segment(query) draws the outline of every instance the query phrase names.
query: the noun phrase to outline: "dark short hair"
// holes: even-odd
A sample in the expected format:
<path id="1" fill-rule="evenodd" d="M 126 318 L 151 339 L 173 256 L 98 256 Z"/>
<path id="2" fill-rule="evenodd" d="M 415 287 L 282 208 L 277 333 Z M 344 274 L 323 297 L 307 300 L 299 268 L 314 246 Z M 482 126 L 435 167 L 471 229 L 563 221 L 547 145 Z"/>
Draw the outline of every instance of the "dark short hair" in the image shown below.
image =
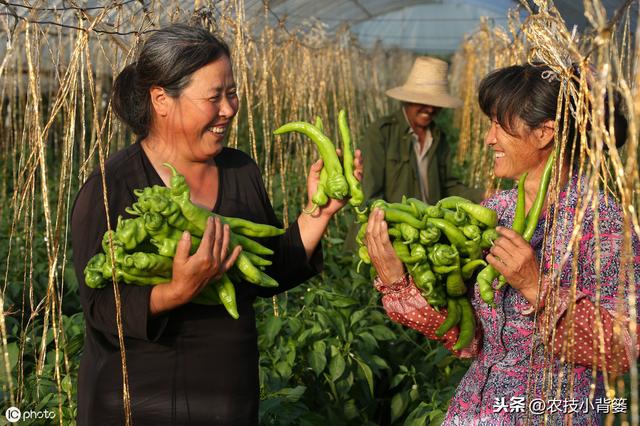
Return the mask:
<path id="1" fill-rule="evenodd" d="M 546 120 L 556 120 L 557 103 L 560 92 L 560 80 L 549 66 L 541 63 L 529 63 L 521 65 L 516 65 L 498 69 L 493 71 L 483 78 L 479 86 L 478 100 L 481 110 L 489 117 L 495 120 L 509 132 L 514 132 L 515 119 L 521 119 L 529 128 L 534 129 L 542 125 Z M 616 135 L 616 146 L 622 146 L 626 140 L 627 132 L 627 120 L 622 111 L 622 107 L 619 96 L 615 95 L 614 100 L 615 109 L 614 128 Z M 568 113 L 566 154 L 570 155 L 574 150 L 576 137 L 575 120 L 571 113 Z M 564 129 L 564 110 L 557 125 L 559 129 Z M 572 71 L 577 75 L 578 71 L 575 66 Z M 607 109 L 606 121 L 610 122 Z M 576 79 L 572 84 L 578 84 Z"/>
<path id="2" fill-rule="evenodd" d="M 123 69 L 115 80 L 111 99 L 114 112 L 138 137 L 143 138 L 148 135 L 152 117 L 151 102 L 149 90 L 153 86 L 163 87 L 170 97 L 178 97 L 190 81 L 191 75 L 200 68 L 225 56 L 230 58 L 230 51 L 226 44 L 204 28 L 182 24 L 175 24 L 153 32 L 144 43 L 136 61 Z"/>

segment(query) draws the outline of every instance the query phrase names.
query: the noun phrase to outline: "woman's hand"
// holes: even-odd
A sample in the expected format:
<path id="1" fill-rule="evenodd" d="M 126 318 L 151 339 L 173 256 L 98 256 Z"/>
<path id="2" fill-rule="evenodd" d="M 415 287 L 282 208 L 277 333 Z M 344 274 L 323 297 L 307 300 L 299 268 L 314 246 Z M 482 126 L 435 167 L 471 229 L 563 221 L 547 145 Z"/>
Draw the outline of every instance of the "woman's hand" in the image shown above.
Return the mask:
<path id="1" fill-rule="evenodd" d="M 364 240 L 373 266 L 383 284 L 389 285 L 402 278 L 405 273 L 404 265 L 398 257 L 393 247 L 389 238 L 387 224 L 384 220 L 384 211 L 377 208 L 370 214 Z"/>
<path id="2" fill-rule="evenodd" d="M 324 233 L 332 216 L 346 204 L 346 200 L 339 200 L 329 199 L 325 206 L 314 208 L 311 201 L 317 189 L 323 164 L 322 160 L 318 160 L 312 165 L 307 179 L 308 199 L 309 200 L 303 214 L 298 217 L 298 224 L 300 232 L 300 236 L 308 259 L 312 256 Z M 354 161 L 354 176 L 360 181 L 362 177 L 362 171 L 363 165 L 360 150 L 356 150 Z M 339 156 L 341 150 L 337 150 Z"/>
<path id="3" fill-rule="evenodd" d="M 308 202 L 305 211 L 312 211 L 314 207 L 311 201 L 317 190 L 318 184 L 320 180 L 320 173 L 323 167 L 323 163 L 322 159 L 320 159 L 312 164 L 307 180 L 308 198 Z M 313 217 L 322 216 L 332 217 L 339 210 L 346 205 L 347 199 L 343 200 L 337 200 L 329 198 L 327 204 L 321 207 L 318 207 L 312 214 Z M 354 159 L 354 167 L 353 174 L 359 182 L 362 180 L 363 168 L 363 164 L 361 151 L 356 149 Z M 341 149 L 336 149 L 338 156 L 341 156 Z"/>
<path id="4" fill-rule="evenodd" d="M 534 251 L 528 242 L 523 239 L 519 234 L 510 229 L 502 227 L 497 227 L 496 229 L 500 236 L 495 241 L 486 258 L 487 262 L 503 275 L 511 286 L 516 289 L 533 305 L 535 305 L 537 296 L 539 276 L 539 264 Z"/>
<path id="5" fill-rule="evenodd" d="M 151 294 L 150 312 L 154 314 L 173 309 L 190 301 L 212 280 L 218 279 L 232 267 L 243 248 L 238 245 L 229 255 L 230 230 L 228 225 L 223 225 L 218 218 L 209 217 L 199 248 L 193 255 L 189 256 L 191 245 L 191 236 L 185 231 L 177 247 L 173 263 L 173 274 L 171 282 L 154 287 Z"/>

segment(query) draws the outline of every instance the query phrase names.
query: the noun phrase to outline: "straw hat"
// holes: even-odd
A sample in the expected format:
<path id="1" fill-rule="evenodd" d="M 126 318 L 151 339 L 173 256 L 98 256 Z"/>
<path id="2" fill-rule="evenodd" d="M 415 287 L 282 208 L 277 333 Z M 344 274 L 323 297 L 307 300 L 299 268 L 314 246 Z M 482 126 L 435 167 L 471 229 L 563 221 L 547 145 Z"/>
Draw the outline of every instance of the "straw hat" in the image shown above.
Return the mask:
<path id="1" fill-rule="evenodd" d="M 404 85 L 387 90 L 386 93 L 389 97 L 402 101 L 448 108 L 454 108 L 459 107 L 463 104 L 462 100 L 453 96 L 448 93 L 448 80 L 447 76 L 448 68 L 448 64 L 441 60 L 430 57 L 418 57 L 415 61 Z"/>

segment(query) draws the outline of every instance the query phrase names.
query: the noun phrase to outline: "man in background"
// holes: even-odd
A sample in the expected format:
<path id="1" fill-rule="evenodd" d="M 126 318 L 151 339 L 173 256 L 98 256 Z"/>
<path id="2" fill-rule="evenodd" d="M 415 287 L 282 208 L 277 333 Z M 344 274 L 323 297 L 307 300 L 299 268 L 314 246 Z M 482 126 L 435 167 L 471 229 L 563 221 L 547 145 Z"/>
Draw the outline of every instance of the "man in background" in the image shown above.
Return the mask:
<path id="1" fill-rule="evenodd" d="M 385 94 L 402 102 L 401 108 L 392 114 L 381 118 L 370 126 L 360 144 L 364 161 L 363 190 L 366 199 L 381 198 L 389 202 L 400 202 L 403 195 L 420 199 L 430 204 L 434 204 L 439 200 L 450 195 L 459 195 L 477 202 L 482 199 L 483 190 L 467 188 L 451 175 L 450 166 L 450 148 L 444 133 L 434 122 L 434 118 L 442 108 L 455 108 L 461 106 L 464 102 L 448 93 L 448 66 L 446 62 L 432 57 L 418 57 L 415 61 L 404 85 L 390 89 Z"/>

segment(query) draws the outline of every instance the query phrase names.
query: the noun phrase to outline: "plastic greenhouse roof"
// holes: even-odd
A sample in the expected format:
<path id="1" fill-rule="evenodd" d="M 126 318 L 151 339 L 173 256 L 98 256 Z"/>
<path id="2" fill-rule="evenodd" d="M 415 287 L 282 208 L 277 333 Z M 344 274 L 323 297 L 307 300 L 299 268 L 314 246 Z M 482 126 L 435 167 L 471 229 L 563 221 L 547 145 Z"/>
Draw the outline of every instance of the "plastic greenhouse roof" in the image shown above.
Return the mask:
<path id="1" fill-rule="evenodd" d="M 270 0 L 268 4 L 273 17 L 284 20 L 289 29 L 314 19 L 323 23 L 327 31 L 332 31 L 346 24 L 358 37 L 361 44 L 368 47 L 379 41 L 385 46 L 396 46 L 421 52 L 447 54 L 455 51 L 466 33 L 471 33 L 478 27 L 481 17 L 487 17 L 496 24 L 506 25 L 508 9 L 516 7 L 521 3 L 515 0 L 319 0 Z M 581 0 L 556 0 L 555 4 L 570 29 L 576 24 L 579 30 L 588 27 Z M 246 16 L 264 14 L 265 0 L 245 0 Z M 609 18 L 613 16 L 616 10 L 625 3 L 624 0 L 601 0 Z M 634 9 L 632 27 L 635 31 L 638 3 L 634 2 Z M 521 17 L 526 17 L 525 9 L 521 7 Z"/>
<path id="2" fill-rule="evenodd" d="M 499 25 L 506 26 L 508 10 L 521 5 L 519 0 L 244 0 L 246 20 L 254 18 L 257 25 L 265 25 L 265 3 L 270 8 L 268 25 L 278 25 L 282 20 L 288 29 L 321 25 L 329 33 L 346 26 L 357 36 L 361 45 L 369 47 L 379 42 L 386 47 L 396 46 L 422 53 L 449 54 L 456 50 L 466 34 L 470 34 L 478 28 L 482 16 Z M 580 30 L 587 28 L 582 0 L 555 0 L 555 4 L 570 29 L 576 24 Z M 213 6 L 213 10 L 227 8 L 229 0 L 155 0 L 161 5 L 171 6 L 177 2 L 185 10 L 193 9 L 194 5 Z M 26 20 L 32 9 L 19 1 L 0 2 L 0 15 L 16 15 Z M 38 7 L 40 20 L 44 20 L 58 8 L 63 9 L 68 6 L 66 0 L 49 0 L 43 8 Z M 120 4 L 131 13 L 139 13 L 151 3 L 147 0 L 121 0 Z M 610 18 L 627 0 L 600 0 Z M 83 7 L 104 7 L 106 2 L 99 0 L 79 0 L 73 3 Z M 633 1 L 630 14 L 632 31 L 635 31 L 638 12 L 638 1 Z M 105 18 L 108 25 L 114 18 L 110 12 Z M 0 53 L 4 53 L 5 45 L 0 37 Z M 520 6 L 522 20 L 527 16 L 524 8 Z M 69 11 L 63 20 L 73 16 Z M 120 28 L 128 29 L 125 21 Z M 522 0 L 532 4 L 534 0 Z"/>

